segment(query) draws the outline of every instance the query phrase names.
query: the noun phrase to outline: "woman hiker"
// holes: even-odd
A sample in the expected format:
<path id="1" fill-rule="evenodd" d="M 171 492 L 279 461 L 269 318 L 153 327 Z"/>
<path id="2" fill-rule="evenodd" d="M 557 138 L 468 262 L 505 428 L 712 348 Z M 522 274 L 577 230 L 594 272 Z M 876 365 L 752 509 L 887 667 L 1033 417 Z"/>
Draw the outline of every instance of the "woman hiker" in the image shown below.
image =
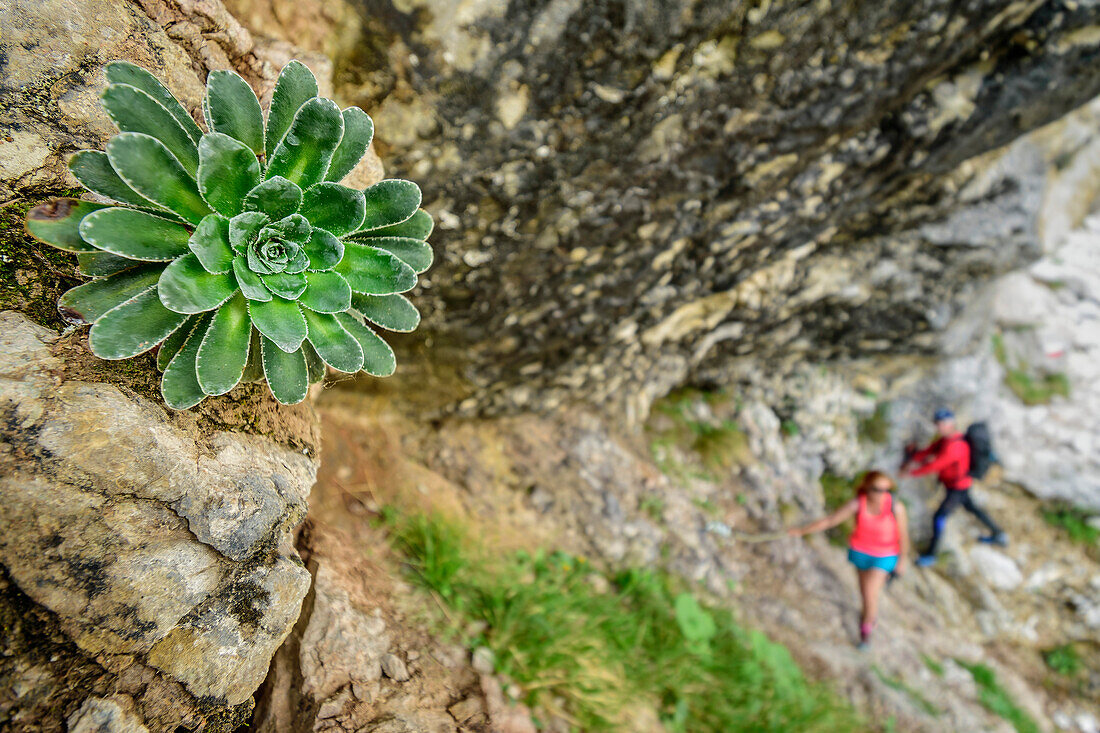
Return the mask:
<path id="1" fill-rule="evenodd" d="M 858 486 L 855 497 L 832 514 L 803 526 L 787 530 L 791 536 L 802 536 L 834 527 L 855 516 L 855 528 L 849 540 L 848 560 L 857 568 L 862 602 L 859 649 L 868 649 L 870 636 L 877 619 L 879 596 L 891 573 L 900 576 L 905 572 L 909 547 L 906 510 L 903 504 L 895 502 L 892 492 L 896 485 L 885 473 L 872 471 L 867 473 Z"/>

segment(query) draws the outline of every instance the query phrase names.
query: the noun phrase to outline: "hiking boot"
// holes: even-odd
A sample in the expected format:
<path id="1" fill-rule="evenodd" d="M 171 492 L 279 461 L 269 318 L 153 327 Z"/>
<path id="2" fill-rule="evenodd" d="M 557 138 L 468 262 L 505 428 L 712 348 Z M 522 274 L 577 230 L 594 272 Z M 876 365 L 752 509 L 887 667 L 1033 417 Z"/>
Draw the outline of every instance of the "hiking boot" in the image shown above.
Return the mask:
<path id="1" fill-rule="evenodd" d="M 996 533 L 981 537 L 977 541 L 981 543 L 996 545 L 1002 547 L 1008 547 L 1008 540 L 1007 535 L 1003 532 L 998 532 Z"/>
<path id="2" fill-rule="evenodd" d="M 934 565 L 936 561 L 936 555 L 922 555 L 917 558 L 914 564 L 919 567 L 929 567 Z"/>

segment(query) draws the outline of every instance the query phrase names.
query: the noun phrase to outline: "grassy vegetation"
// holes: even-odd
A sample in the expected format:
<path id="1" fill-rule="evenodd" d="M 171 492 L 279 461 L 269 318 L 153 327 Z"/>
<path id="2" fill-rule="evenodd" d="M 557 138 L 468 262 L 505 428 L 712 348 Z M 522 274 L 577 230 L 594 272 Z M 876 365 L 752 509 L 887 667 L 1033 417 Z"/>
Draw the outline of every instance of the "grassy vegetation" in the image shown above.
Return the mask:
<path id="1" fill-rule="evenodd" d="M 855 490 L 855 480 L 828 473 L 821 475 L 820 482 L 823 493 L 825 508 L 827 512 L 832 512 L 853 498 Z M 849 520 L 835 527 L 824 532 L 830 544 L 846 548 L 850 534 L 854 528 L 854 520 Z"/>
<path id="2" fill-rule="evenodd" d="M 665 508 L 665 502 L 662 497 L 654 495 L 648 495 L 641 498 L 639 505 L 639 509 L 647 515 L 652 520 L 656 522 L 662 521 Z"/>
<path id="3" fill-rule="evenodd" d="M 1040 727 L 1029 715 L 1015 704 L 1009 694 L 999 683 L 993 670 L 987 666 L 979 663 L 972 664 L 956 659 L 956 662 L 965 668 L 971 673 L 979 691 L 979 701 L 986 709 L 1008 721 L 1018 733 L 1040 733 Z"/>
<path id="4" fill-rule="evenodd" d="M 1100 530 L 1087 522 L 1096 515 L 1085 510 L 1066 504 L 1058 504 L 1041 510 L 1043 518 L 1049 525 L 1061 528 L 1066 532 L 1071 541 L 1086 545 L 1095 545 L 1100 539 Z"/>
<path id="5" fill-rule="evenodd" d="M 884 444 L 888 442 L 890 425 L 889 416 L 889 402 L 878 402 L 872 415 L 861 420 L 859 424 L 858 433 L 861 440 L 877 444 Z"/>
<path id="6" fill-rule="evenodd" d="M 917 690 L 908 685 L 898 678 L 889 676 L 882 672 L 880 668 L 876 665 L 872 665 L 872 671 L 882 682 L 892 689 L 896 690 L 905 694 L 923 711 L 927 714 L 934 717 L 938 716 L 942 711 L 934 705 Z"/>
<path id="7" fill-rule="evenodd" d="M 744 465 L 752 460 L 746 435 L 736 423 L 730 420 L 706 420 L 697 418 L 694 408 L 702 402 L 712 406 L 729 401 L 724 393 L 686 389 L 676 391 L 655 403 L 652 417 L 646 428 L 650 435 L 650 449 L 655 461 L 665 474 L 681 480 L 691 478 L 714 480 L 723 472 L 738 464 Z M 693 468 L 680 462 L 675 458 L 678 450 L 697 457 L 699 465 Z"/>
<path id="8" fill-rule="evenodd" d="M 938 677 L 942 677 L 944 675 L 945 671 L 943 664 L 927 655 L 922 654 L 922 659 L 926 667 Z"/>
<path id="9" fill-rule="evenodd" d="M 672 579 L 649 569 L 630 569 L 611 575 L 592 569 L 583 559 L 558 552 L 499 556 L 480 552 L 450 524 L 437 518 L 389 516 L 393 545 L 405 556 L 414 581 L 443 598 L 455 629 L 479 629 L 464 643 L 491 648 L 499 671 L 520 685 L 535 713 L 559 715 L 580 731 L 627 730 L 640 705 L 653 705 L 668 731 L 817 731 L 858 730 L 866 727 L 847 704 L 822 686 L 808 682 L 786 648 L 736 624 L 730 611 L 708 606 Z"/>
<path id="10" fill-rule="evenodd" d="M 1026 405 L 1049 404 L 1055 396 L 1069 397 L 1070 385 L 1067 376 L 1061 373 L 1037 374 L 1032 371 L 1026 362 L 1012 360 L 1008 352 L 1002 336 L 995 333 L 992 338 L 995 358 L 1006 370 L 1005 385 Z"/>
<path id="11" fill-rule="evenodd" d="M 1079 673 L 1083 668 L 1083 663 L 1075 647 L 1071 644 L 1065 644 L 1043 652 L 1043 657 L 1046 664 L 1051 670 L 1063 676 L 1071 677 Z"/>

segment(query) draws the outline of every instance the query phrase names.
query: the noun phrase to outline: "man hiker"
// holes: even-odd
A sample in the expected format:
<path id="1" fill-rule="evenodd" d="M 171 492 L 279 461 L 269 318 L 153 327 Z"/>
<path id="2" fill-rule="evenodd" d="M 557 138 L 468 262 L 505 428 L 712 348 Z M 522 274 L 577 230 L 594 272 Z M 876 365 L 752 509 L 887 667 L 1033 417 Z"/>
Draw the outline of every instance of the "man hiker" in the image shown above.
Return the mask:
<path id="1" fill-rule="evenodd" d="M 938 438 L 932 444 L 910 456 L 902 467 L 902 472 L 915 477 L 935 473 L 946 489 L 946 496 L 934 514 L 933 523 L 933 536 L 926 552 L 915 561 L 918 566 L 925 567 L 934 564 L 937 547 L 948 516 L 960 505 L 974 516 L 990 530 L 990 535 L 979 538 L 980 542 L 1007 546 L 1007 537 L 1001 529 L 987 514 L 974 504 L 969 495 L 969 489 L 973 482 L 970 472 L 971 451 L 967 440 L 957 429 L 954 415 L 950 410 L 941 408 L 935 412 L 934 417 Z M 913 470 L 907 470 L 916 464 Z"/>

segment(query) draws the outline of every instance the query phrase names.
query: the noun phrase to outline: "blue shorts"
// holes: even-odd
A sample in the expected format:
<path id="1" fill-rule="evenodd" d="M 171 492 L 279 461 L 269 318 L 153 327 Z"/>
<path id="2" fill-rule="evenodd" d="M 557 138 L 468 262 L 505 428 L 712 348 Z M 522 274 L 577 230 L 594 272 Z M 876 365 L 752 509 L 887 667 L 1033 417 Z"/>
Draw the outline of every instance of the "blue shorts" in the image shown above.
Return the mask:
<path id="1" fill-rule="evenodd" d="M 872 569 L 879 569 L 889 573 L 893 572 L 897 564 L 898 559 L 898 555 L 882 556 L 876 556 L 868 554 L 849 548 L 848 553 L 848 560 L 855 565 L 858 570 L 864 571 Z"/>

